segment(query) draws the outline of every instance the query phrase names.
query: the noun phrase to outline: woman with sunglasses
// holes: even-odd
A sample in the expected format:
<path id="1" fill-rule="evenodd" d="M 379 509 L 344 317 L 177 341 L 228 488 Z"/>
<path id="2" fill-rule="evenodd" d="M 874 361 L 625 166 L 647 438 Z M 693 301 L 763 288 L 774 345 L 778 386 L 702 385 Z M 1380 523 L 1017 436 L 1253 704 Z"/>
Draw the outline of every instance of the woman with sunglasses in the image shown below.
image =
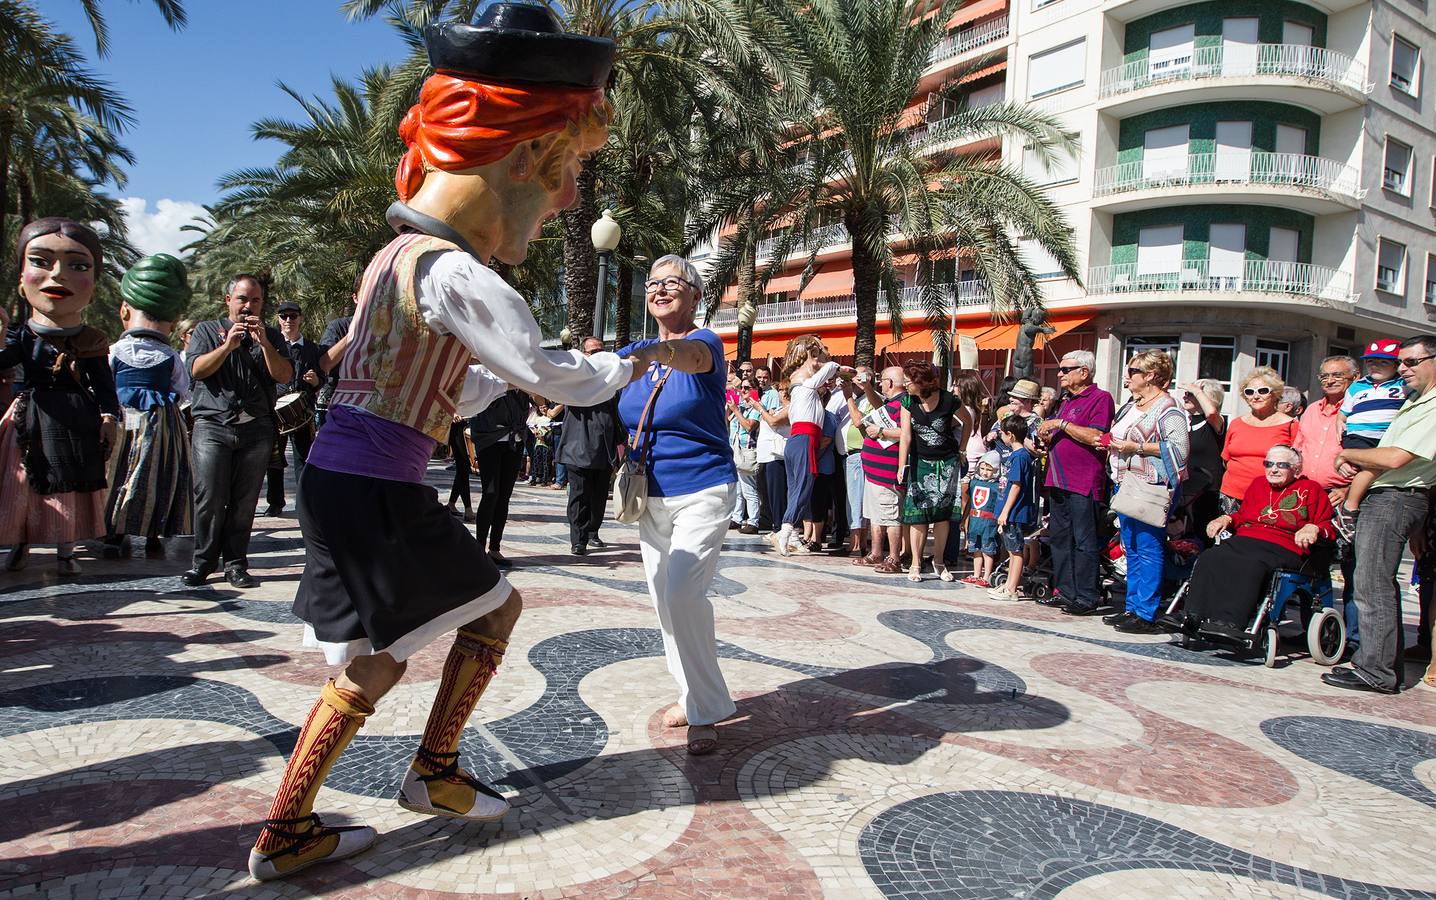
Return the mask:
<path id="1" fill-rule="evenodd" d="M 1208 535 L 1214 538 L 1224 530 L 1234 531 L 1235 536 L 1200 555 L 1189 584 L 1184 611 L 1162 621 L 1162 625 L 1237 640 L 1243 639 L 1271 573 L 1282 568 L 1299 568 L 1317 539 L 1335 540 L 1333 509 L 1324 490 L 1317 482 L 1302 475 L 1302 456 L 1289 445 L 1279 444 L 1267 450 L 1262 463 L 1264 477 L 1253 479 L 1243 496 L 1238 512 L 1217 517 L 1208 526 Z"/>
<path id="2" fill-rule="evenodd" d="M 1108 470 L 1117 495 L 1127 489 L 1136 490 L 1137 482 L 1165 486 L 1169 499 L 1185 479 L 1191 443 L 1187 416 L 1168 391 L 1174 368 L 1170 355 L 1157 350 L 1149 350 L 1136 354 L 1127 365 L 1125 385 L 1132 398 L 1117 411 L 1111 431 L 1097 443 L 1108 452 Z M 1165 566 L 1165 525 L 1151 525 L 1131 515 L 1118 515 L 1120 538 L 1127 562 L 1127 586 L 1124 611 L 1103 619 L 1122 633 L 1151 634 L 1161 631 L 1155 624 Z"/>
<path id="3" fill-rule="evenodd" d="M 1271 367 L 1259 366 L 1247 374 L 1240 384 L 1242 396 L 1249 408 L 1248 412 L 1232 420 L 1227 429 L 1222 454 L 1226 467 L 1221 484 L 1219 500 L 1223 514 L 1232 514 L 1239 508 L 1248 487 L 1262 476 L 1263 462 L 1269 449 L 1279 444 L 1294 446 L 1298 432 L 1298 420 L 1278 410 L 1278 406 L 1285 384 L 1279 374 Z"/>

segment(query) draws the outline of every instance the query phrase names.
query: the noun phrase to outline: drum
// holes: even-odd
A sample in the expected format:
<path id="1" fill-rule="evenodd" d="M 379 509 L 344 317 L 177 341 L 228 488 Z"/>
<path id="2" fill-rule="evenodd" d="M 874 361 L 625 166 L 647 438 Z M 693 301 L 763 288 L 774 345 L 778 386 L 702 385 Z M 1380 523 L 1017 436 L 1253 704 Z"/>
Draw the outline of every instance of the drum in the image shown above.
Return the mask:
<path id="1" fill-rule="evenodd" d="M 276 401 L 275 412 L 279 433 L 290 434 L 313 422 L 313 411 L 308 393 L 296 390 L 281 397 Z"/>

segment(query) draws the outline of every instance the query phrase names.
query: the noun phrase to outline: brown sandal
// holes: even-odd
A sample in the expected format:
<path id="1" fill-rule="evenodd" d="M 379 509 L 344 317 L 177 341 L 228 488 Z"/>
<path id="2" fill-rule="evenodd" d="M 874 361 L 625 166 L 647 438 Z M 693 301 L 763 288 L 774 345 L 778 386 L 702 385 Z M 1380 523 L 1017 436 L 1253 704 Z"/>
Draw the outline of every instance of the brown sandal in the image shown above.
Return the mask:
<path id="1" fill-rule="evenodd" d="M 863 566 L 872 567 L 877 565 L 882 562 L 883 557 L 873 554 L 869 554 L 853 560 L 852 564 L 856 566 Z"/>
<path id="2" fill-rule="evenodd" d="M 878 574 L 898 574 L 903 571 L 897 559 L 890 556 L 883 559 L 883 561 L 874 567 L 874 572 Z"/>

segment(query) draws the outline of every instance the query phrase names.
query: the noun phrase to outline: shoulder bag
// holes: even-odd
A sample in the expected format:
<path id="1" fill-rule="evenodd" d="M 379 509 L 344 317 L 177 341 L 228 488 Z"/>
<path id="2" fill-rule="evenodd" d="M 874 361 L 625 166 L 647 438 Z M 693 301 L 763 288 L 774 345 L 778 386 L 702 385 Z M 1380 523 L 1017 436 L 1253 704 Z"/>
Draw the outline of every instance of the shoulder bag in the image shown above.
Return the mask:
<path id="1" fill-rule="evenodd" d="M 1156 528 L 1165 527 L 1170 517 L 1174 496 L 1172 468 L 1168 463 L 1166 442 L 1159 440 L 1159 454 L 1157 459 L 1163 478 L 1159 483 L 1151 483 L 1136 477 L 1125 477 L 1131 470 L 1125 473 L 1110 504 L 1110 509 L 1114 512 Z M 1120 415 L 1113 420 L 1120 420 Z"/>
<path id="2" fill-rule="evenodd" d="M 648 494 L 648 482 L 646 462 L 647 451 L 652 447 L 653 437 L 647 428 L 656 400 L 664 384 L 672 372 L 671 367 L 656 383 L 641 413 L 634 438 L 624 459 L 620 465 L 614 485 L 614 517 L 619 523 L 634 524 L 641 518 L 645 508 Z"/>

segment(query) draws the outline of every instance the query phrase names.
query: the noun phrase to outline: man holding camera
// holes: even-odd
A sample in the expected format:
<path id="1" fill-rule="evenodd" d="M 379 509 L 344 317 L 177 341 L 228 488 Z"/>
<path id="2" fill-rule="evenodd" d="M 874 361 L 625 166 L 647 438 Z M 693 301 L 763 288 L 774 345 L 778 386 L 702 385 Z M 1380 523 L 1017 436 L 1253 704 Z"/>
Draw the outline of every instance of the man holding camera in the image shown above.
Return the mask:
<path id="1" fill-rule="evenodd" d="M 241 273 L 230 280 L 226 293 L 227 318 L 198 323 L 184 355 L 192 377 L 192 450 L 195 538 L 193 566 L 180 577 L 186 586 L 200 586 L 223 563 L 226 580 L 236 588 L 253 587 L 256 583 L 247 570 L 247 551 L 254 514 L 275 441 L 274 407 L 277 385 L 291 382 L 294 368 L 282 349 L 285 345 L 280 331 L 264 325 L 261 319 L 267 289 L 256 276 Z"/>

